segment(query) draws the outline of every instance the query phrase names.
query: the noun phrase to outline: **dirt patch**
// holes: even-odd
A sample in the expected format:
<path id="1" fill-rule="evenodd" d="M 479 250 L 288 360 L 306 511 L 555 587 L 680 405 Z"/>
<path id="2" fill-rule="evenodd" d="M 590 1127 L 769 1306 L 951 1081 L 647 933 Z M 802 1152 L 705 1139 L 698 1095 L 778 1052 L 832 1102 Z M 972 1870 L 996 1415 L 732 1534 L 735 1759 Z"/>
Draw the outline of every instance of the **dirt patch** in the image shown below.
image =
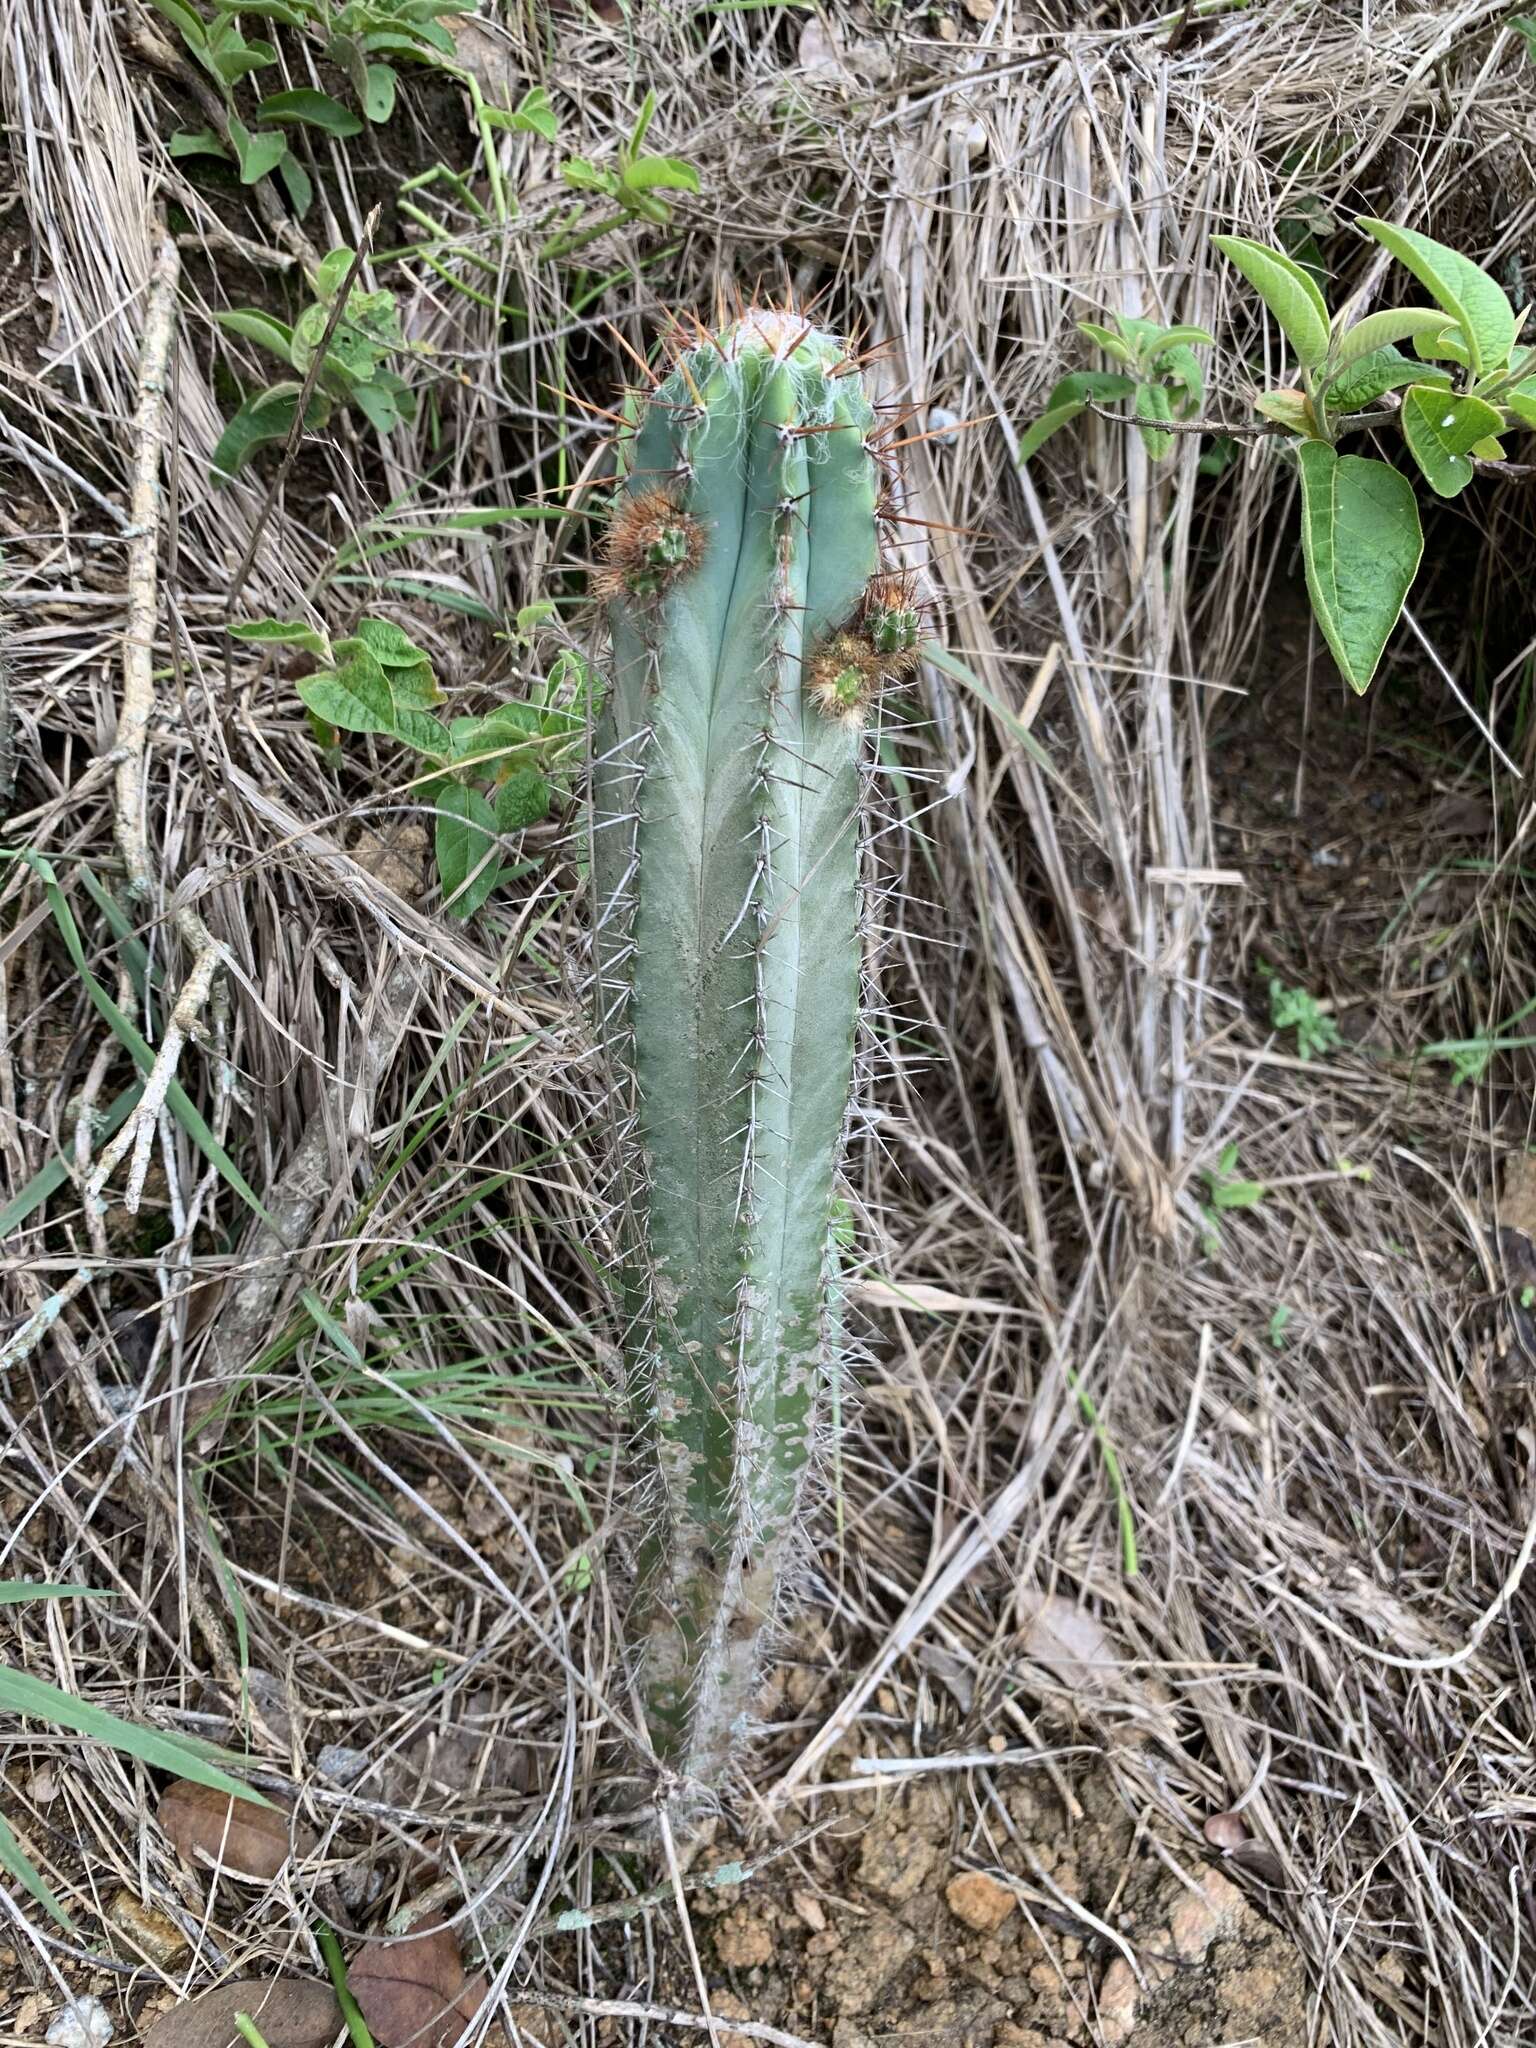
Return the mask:
<path id="1" fill-rule="evenodd" d="M 1297 2048 L 1306 2040 L 1307 1983 L 1298 1949 L 1206 1851 L 1135 1825 L 1108 1774 L 1088 1772 L 1068 1788 L 1076 1813 L 1044 1777 L 999 1774 L 961 1790 L 948 1776 L 916 1779 L 860 1819 L 850 1814 L 815 1843 L 815 1883 L 772 1867 L 747 1889 L 700 1893 L 692 1905 L 714 2007 L 723 2019 L 750 2017 L 841 2048 L 913 2041 L 939 2048 L 1055 2048 L 1055 2044 L 1135 2044 L 1135 2048 L 1213 2048 L 1237 2040 Z"/>

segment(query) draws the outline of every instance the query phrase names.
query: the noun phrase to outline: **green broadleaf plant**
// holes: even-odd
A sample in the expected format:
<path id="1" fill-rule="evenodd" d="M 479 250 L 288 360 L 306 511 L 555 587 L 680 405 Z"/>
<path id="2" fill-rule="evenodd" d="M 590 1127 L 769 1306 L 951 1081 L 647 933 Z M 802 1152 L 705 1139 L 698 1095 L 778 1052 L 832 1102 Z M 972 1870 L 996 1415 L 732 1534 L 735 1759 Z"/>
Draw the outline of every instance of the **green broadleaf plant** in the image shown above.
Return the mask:
<path id="1" fill-rule="evenodd" d="M 1093 403 L 1129 398 L 1142 439 L 1152 460 L 1161 460 L 1172 451 L 1176 440 L 1165 424 L 1197 412 L 1204 396 L 1204 378 L 1193 349 L 1211 344 L 1212 338 L 1202 327 L 1167 326 L 1126 315 L 1113 315 L 1114 330 L 1092 322 L 1077 322 L 1079 331 L 1121 367 L 1115 371 L 1074 372 L 1060 379 L 1047 398 L 1045 410 L 1024 435 L 1019 450 L 1019 461 L 1028 462 L 1051 436 Z"/>
<path id="2" fill-rule="evenodd" d="M 1367 217 L 1356 224 L 1400 262 L 1429 294 L 1434 304 L 1384 309 L 1356 318 L 1351 304 L 1331 316 L 1315 277 L 1285 251 L 1247 237 L 1216 235 L 1213 243 L 1257 292 L 1295 354 L 1300 384 L 1258 392 L 1253 404 L 1263 420 L 1286 436 L 1301 485 L 1303 556 L 1311 608 L 1342 673 L 1357 693 L 1367 690 L 1409 593 L 1424 547 L 1417 501 L 1409 478 L 1380 457 L 1339 454 L 1338 440 L 1365 427 L 1397 427 L 1412 460 L 1436 495 L 1454 498 L 1474 479 L 1478 463 L 1503 461 L 1502 433 L 1536 425 L 1536 349 L 1518 350 L 1521 320 L 1498 283 L 1469 259 L 1416 230 Z M 1191 342 L 1184 330 L 1162 330 L 1159 343 L 1139 332 L 1147 323 L 1118 321 L 1116 331 L 1083 322 L 1080 328 L 1122 368 L 1113 373 L 1078 373 L 1059 382 L 1021 444 L 1025 459 L 1095 398 L 1133 394 L 1136 424 L 1154 455 L 1173 443 L 1166 424 L 1182 414 L 1162 383 L 1145 381 L 1147 366 L 1176 364 Z M 1190 411 L 1198 410 L 1198 384 L 1182 380 Z"/>
<path id="3" fill-rule="evenodd" d="M 538 823 L 569 799 L 599 695 L 595 672 L 575 649 L 562 649 L 525 700 L 500 704 L 484 715 L 442 721 L 435 713 L 443 700 L 429 656 L 393 621 L 364 616 L 351 634 L 336 640 L 301 620 L 255 619 L 230 628 L 233 638 L 258 647 L 296 647 L 317 657 L 321 665 L 295 685 L 320 745 L 333 750 L 341 733 L 390 739 L 418 757 L 419 765 L 407 780 L 430 803 L 434 816 L 434 850 L 448 915 L 464 920 L 476 915 L 498 885 L 524 870 L 501 859 L 504 839 Z M 519 617 L 519 637 L 527 639 L 552 607 L 530 606 Z"/>
<path id="4" fill-rule="evenodd" d="M 311 430 L 323 429 L 335 406 L 355 406 L 381 435 L 415 416 L 416 396 L 391 364 L 406 348 L 393 292 L 352 288 L 339 318 L 331 325 L 337 297 L 353 265 L 354 251 L 340 247 L 323 258 L 310 279 L 315 298 L 291 327 L 258 309 L 236 309 L 215 315 L 219 326 L 275 354 L 302 380 L 309 374 L 328 326 L 332 327 L 325 358 L 311 392 L 304 425 Z M 215 450 L 212 465 L 217 483 L 233 477 L 261 448 L 287 441 L 302 385 L 285 380 L 247 397 L 227 426 Z"/>

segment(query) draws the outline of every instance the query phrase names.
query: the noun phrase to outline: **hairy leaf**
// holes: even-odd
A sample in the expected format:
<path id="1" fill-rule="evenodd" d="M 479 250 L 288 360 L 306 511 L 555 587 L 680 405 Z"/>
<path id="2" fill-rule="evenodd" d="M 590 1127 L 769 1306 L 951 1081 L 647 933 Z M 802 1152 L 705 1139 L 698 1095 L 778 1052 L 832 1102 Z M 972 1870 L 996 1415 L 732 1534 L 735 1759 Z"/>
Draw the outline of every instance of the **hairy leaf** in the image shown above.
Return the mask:
<path id="1" fill-rule="evenodd" d="M 1459 395 L 1429 386 L 1415 385 L 1405 392 L 1402 409 L 1402 426 L 1405 442 L 1432 489 L 1441 497 L 1455 498 L 1476 475 L 1471 452 L 1476 443 L 1498 432 L 1504 423 L 1501 412 L 1477 397 Z"/>
<path id="2" fill-rule="evenodd" d="M 1342 674 L 1357 694 L 1367 690 L 1416 574 L 1424 546 L 1416 499 L 1410 481 L 1388 463 L 1338 453 L 1324 441 L 1306 441 L 1298 449 L 1303 505 L 1302 534 L 1306 581 L 1315 616 Z"/>
<path id="3" fill-rule="evenodd" d="M 1329 316 L 1320 290 L 1308 272 L 1282 251 L 1244 237 L 1216 236 L 1211 240 L 1256 290 L 1293 347 L 1299 362 L 1305 367 L 1314 367 L 1326 358 L 1329 340 Z"/>
<path id="4" fill-rule="evenodd" d="M 1443 331 L 1446 324 L 1443 312 L 1432 308 L 1411 307 L 1385 310 L 1368 315 L 1349 328 L 1335 342 L 1334 361 L 1342 367 L 1400 341 L 1420 336 L 1433 336 Z"/>
<path id="5" fill-rule="evenodd" d="M 1508 359 L 1517 333 L 1516 316 L 1505 294 L 1491 277 L 1468 258 L 1421 233 L 1377 219 L 1362 217 L 1357 224 L 1389 250 L 1456 320 L 1467 343 L 1470 364 L 1475 373 L 1496 369 Z"/>
<path id="6" fill-rule="evenodd" d="M 262 311 L 255 309 L 235 309 L 215 314 L 215 321 L 222 329 L 258 343 L 291 367 L 293 331 L 285 323 Z"/>
<path id="7" fill-rule="evenodd" d="M 1080 414 L 1089 402 L 1128 397 L 1137 389 L 1134 379 L 1120 372 L 1075 372 L 1059 380 L 1049 395 L 1045 410 L 1027 431 L 1020 445 L 1019 460 L 1026 463 L 1053 434 Z"/>
<path id="8" fill-rule="evenodd" d="M 323 672 L 302 680 L 297 687 L 300 698 L 315 715 L 340 730 L 363 734 L 395 732 L 397 725 L 397 711 L 387 675 L 381 667 L 365 654 L 358 654 L 334 671 Z"/>

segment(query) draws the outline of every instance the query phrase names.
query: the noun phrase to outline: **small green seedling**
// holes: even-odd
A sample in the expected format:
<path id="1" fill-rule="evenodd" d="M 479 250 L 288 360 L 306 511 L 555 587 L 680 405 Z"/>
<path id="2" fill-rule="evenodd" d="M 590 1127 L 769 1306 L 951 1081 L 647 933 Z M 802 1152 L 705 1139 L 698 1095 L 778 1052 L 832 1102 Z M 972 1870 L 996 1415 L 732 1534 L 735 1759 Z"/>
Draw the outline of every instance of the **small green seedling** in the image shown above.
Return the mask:
<path id="1" fill-rule="evenodd" d="M 1280 1032 L 1295 1029 L 1297 1056 L 1305 1062 L 1316 1054 L 1325 1054 L 1335 1049 L 1341 1041 L 1337 1025 L 1316 997 L 1303 988 L 1290 985 L 1271 970 L 1261 965 L 1260 971 L 1266 978 L 1272 1028 Z"/>
<path id="2" fill-rule="evenodd" d="M 1144 443 L 1153 461 L 1171 454 L 1176 439 L 1164 423 L 1197 414 L 1204 397 L 1204 379 L 1194 348 L 1211 345 L 1214 338 L 1201 327 L 1167 326 L 1129 316 L 1111 315 L 1113 330 L 1088 320 L 1076 323 L 1079 331 L 1119 366 L 1113 371 L 1074 372 L 1060 380 L 1049 395 L 1044 413 L 1031 425 L 1020 447 L 1020 461 L 1028 461 L 1053 434 L 1079 415 L 1089 404 L 1129 398 Z"/>
<path id="3" fill-rule="evenodd" d="M 396 741 L 420 758 L 421 769 L 409 780 L 435 810 L 435 854 L 448 914 L 466 920 L 481 908 L 496 887 L 527 871 L 500 859 L 503 839 L 543 820 L 570 797 L 598 687 L 594 672 L 575 650 L 563 649 L 526 700 L 504 703 L 484 715 L 443 720 L 436 715 L 443 700 L 430 659 L 399 627 L 383 619 L 363 618 L 352 635 L 335 641 L 301 622 L 262 619 L 230 629 L 234 637 L 249 644 L 298 647 L 323 663 L 296 686 L 320 745 L 335 750 L 339 733 L 376 734 Z"/>
<path id="4" fill-rule="evenodd" d="M 292 327 L 261 310 L 241 308 L 216 315 L 219 326 L 270 351 L 297 374 L 248 396 L 228 423 L 211 462 L 216 482 L 230 479 L 260 448 L 287 440 L 309 374 L 355 259 L 353 250 L 338 247 L 323 259 L 312 276 L 313 300 Z M 322 429 L 336 407 L 355 406 L 381 435 L 415 417 L 416 397 L 391 363 L 406 347 L 394 293 L 386 290 L 359 290 L 354 285 L 335 324 L 306 404 L 305 427 Z"/>
<path id="5" fill-rule="evenodd" d="M 1214 1257 L 1221 1248 L 1220 1220 L 1221 1214 L 1258 1207 L 1268 1191 L 1265 1184 L 1245 1179 L 1238 1175 L 1239 1147 L 1234 1141 L 1224 1147 L 1214 1167 L 1208 1166 L 1201 1170 L 1207 1187 L 1200 1211 L 1207 1227 L 1202 1249 L 1207 1257 Z"/>
<path id="6" fill-rule="evenodd" d="M 1293 1316 L 1293 1310 L 1287 1305 L 1277 1304 L 1272 1312 L 1268 1326 L 1268 1340 L 1272 1348 L 1278 1351 L 1284 1349 L 1287 1340 L 1286 1333 Z"/>
<path id="7" fill-rule="evenodd" d="M 614 229 L 633 221 L 665 227 L 672 218 L 673 204 L 660 196 L 664 192 L 699 193 L 700 181 L 696 167 L 679 158 L 646 154 L 642 146 L 656 109 L 656 94 L 647 92 L 632 132 L 618 149 L 616 165 L 611 169 L 579 156 L 564 159 L 559 174 L 573 192 L 605 199 L 616 211 L 604 214 L 596 223 L 584 221 L 585 205 L 578 201 L 540 252 L 546 260 L 566 256 Z"/>

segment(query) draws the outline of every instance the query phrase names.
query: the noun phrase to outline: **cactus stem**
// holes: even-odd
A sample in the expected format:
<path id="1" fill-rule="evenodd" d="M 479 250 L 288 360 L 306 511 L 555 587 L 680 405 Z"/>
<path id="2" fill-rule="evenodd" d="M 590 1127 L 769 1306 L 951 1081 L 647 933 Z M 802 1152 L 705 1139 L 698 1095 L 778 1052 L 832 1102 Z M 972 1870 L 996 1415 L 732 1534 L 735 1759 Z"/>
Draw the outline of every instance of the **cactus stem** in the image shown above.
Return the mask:
<path id="1" fill-rule="evenodd" d="M 592 837 L 600 1001 L 623 1087 L 618 1119 L 627 1131 L 620 1276 L 628 1397 L 648 1475 L 634 1626 L 648 1727 L 670 1771 L 716 1783 L 746 1727 L 815 1442 L 818 1396 L 836 1365 L 834 1194 L 847 1124 L 862 973 L 858 727 L 882 680 L 910 666 L 920 612 L 908 582 L 882 564 L 881 505 L 891 501 L 855 350 L 818 331 L 803 309 L 750 308 L 721 336 L 676 318 L 666 341 L 672 372 L 651 399 L 643 394 L 620 448 L 621 480 L 599 588 L 610 601 L 615 666 L 593 773 L 601 829 Z"/>

